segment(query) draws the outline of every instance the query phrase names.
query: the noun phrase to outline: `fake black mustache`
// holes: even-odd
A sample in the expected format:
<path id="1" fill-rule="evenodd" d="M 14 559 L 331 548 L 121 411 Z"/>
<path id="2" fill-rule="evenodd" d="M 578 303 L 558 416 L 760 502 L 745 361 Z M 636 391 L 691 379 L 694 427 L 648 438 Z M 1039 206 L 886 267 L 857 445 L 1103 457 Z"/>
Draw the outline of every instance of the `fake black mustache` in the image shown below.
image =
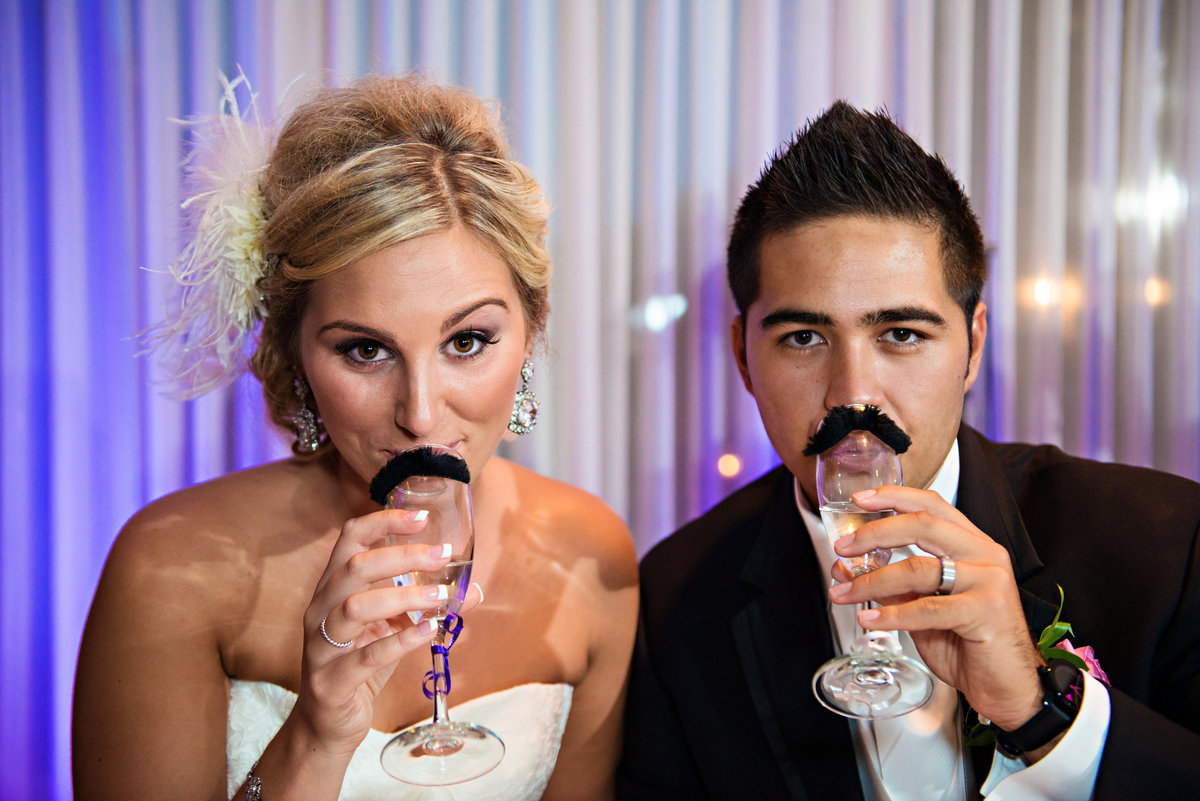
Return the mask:
<path id="1" fill-rule="evenodd" d="M 831 448 L 852 432 L 862 430 L 871 433 L 888 446 L 897 454 L 903 454 L 911 444 L 911 438 L 890 418 L 878 408 L 870 405 L 849 405 L 837 407 L 829 411 L 816 432 L 810 439 L 803 453 L 806 456 L 815 456 Z"/>
<path id="2" fill-rule="evenodd" d="M 422 447 L 399 453 L 391 458 L 372 479 L 370 486 L 370 495 L 375 502 L 382 506 L 386 505 L 388 496 L 393 489 L 408 478 L 416 475 L 442 477 L 470 484 L 469 470 L 465 461 L 449 453 L 435 452 L 432 448 Z"/>

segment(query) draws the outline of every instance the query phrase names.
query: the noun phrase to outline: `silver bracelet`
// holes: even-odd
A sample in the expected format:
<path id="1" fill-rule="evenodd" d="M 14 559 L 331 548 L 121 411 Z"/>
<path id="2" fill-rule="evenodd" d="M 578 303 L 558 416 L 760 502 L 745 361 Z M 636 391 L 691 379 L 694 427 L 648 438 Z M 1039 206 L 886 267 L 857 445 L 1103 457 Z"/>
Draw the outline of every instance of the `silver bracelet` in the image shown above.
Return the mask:
<path id="1" fill-rule="evenodd" d="M 245 795 L 246 801 L 261 801 L 261 779 L 254 775 L 254 772 L 257 767 L 257 760 L 252 766 L 246 777 L 246 788 Z"/>

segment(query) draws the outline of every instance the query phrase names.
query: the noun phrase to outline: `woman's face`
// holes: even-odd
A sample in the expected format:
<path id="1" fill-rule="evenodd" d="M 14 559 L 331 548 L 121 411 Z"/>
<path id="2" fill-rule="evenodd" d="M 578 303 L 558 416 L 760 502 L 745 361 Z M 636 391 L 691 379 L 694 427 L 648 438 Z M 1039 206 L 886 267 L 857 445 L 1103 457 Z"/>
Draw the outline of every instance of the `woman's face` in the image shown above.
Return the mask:
<path id="1" fill-rule="evenodd" d="M 361 259 L 313 284 L 300 324 L 299 350 L 302 367 L 331 441 L 352 470 L 366 482 L 396 453 L 415 444 L 432 443 L 455 448 L 466 460 L 473 476 L 477 476 L 503 435 L 510 417 L 522 363 L 530 351 L 531 340 L 511 271 L 477 236 L 460 226 L 400 243 Z"/>

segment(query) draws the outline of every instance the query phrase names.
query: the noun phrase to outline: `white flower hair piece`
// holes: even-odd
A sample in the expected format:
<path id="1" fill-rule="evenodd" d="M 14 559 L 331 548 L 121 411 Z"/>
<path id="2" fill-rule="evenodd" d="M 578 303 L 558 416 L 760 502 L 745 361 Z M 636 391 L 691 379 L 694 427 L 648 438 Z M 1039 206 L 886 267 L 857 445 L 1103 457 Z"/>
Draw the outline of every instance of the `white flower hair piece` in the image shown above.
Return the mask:
<path id="1" fill-rule="evenodd" d="M 244 369 L 255 330 L 267 312 L 257 283 L 268 269 L 261 239 L 265 218 L 259 180 L 268 163 L 274 132 L 259 122 L 256 99 L 243 72 L 232 81 L 221 75 L 223 92 L 217 116 L 187 123 L 196 133 L 191 153 L 184 163 L 188 198 L 181 204 L 193 235 L 169 270 L 182 289 L 177 310 L 152 333 L 153 348 L 164 350 L 185 398 L 198 397 L 226 382 Z M 238 105 L 237 90 L 240 85 L 251 95 L 245 111 Z"/>

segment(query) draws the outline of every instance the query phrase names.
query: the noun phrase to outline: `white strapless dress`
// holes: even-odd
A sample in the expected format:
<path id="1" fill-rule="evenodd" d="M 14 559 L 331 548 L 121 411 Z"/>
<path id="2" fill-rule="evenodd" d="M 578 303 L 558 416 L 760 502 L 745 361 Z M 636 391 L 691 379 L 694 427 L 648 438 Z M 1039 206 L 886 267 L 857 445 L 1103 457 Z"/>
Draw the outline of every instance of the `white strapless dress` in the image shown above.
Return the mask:
<path id="1" fill-rule="evenodd" d="M 451 700 L 451 719 L 480 724 L 499 734 L 505 745 L 505 755 L 499 766 L 480 778 L 445 788 L 412 787 L 389 777 L 380 766 L 380 752 L 393 735 L 371 729 L 353 757 L 343 781 L 340 801 L 363 801 L 379 799 L 444 799 L 448 801 L 533 801 L 540 798 L 553 770 L 571 705 L 573 687 L 568 684 L 524 684 L 456 704 Z M 295 694 L 272 683 L 232 680 L 227 735 L 227 786 L 230 797 L 241 786 L 247 773 L 283 723 L 297 699 Z M 264 787 L 264 798 L 269 798 L 269 787 Z"/>

